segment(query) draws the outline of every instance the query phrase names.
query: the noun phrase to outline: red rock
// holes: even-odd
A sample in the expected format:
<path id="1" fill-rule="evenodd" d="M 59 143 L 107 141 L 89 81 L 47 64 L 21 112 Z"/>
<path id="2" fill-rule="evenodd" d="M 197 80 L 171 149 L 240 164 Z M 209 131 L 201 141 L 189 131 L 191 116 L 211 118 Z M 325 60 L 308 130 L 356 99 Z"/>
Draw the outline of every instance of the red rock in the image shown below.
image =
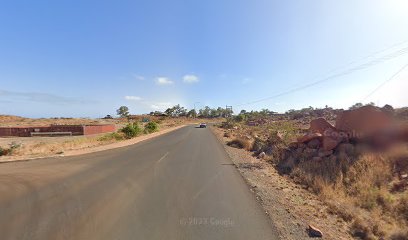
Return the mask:
<path id="1" fill-rule="evenodd" d="M 345 111 L 343 112 L 337 117 L 335 126 L 339 131 L 347 133 L 350 138 L 356 139 L 360 139 L 371 135 L 377 132 L 390 128 L 392 125 L 392 120 L 389 116 L 379 109 L 373 106 L 365 106 L 358 109 Z"/>
<path id="2" fill-rule="evenodd" d="M 323 148 L 325 151 L 329 151 L 335 149 L 341 142 L 345 140 L 345 136 L 343 135 L 339 132 L 333 129 L 326 129 L 326 130 L 323 137 L 322 144 Z"/>
<path id="3" fill-rule="evenodd" d="M 329 156 L 333 154 L 333 151 L 332 150 L 326 151 L 324 149 L 320 149 L 318 153 L 318 156 L 324 158 L 322 157 L 326 157 Z"/>
<path id="4" fill-rule="evenodd" d="M 340 143 L 341 142 L 337 140 L 329 137 L 325 137 L 324 139 L 323 137 L 323 148 L 325 151 L 329 151 L 335 149 Z"/>
<path id="5" fill-rule="evenodd" d="M 321 140 L 316 138 L 312 140 L 307 143 L 307 146 L 312 149 L 318 149 L 321 145 Z"/>
<path id="6" fill-rule="evenodd" d="M 400 140 L 406 142 L 408 142 L 408 127 L 406 127 L 402 129 L 400 133 Z"/>
<path id="7" fill-rule="evenodd" d="M 320 162 L 324 159 L 321 157 L 313 157 L 312 160 L 318 162 Z"/>
<path id="8" fill-rule="evenodd" d="M 335 127 L 328 122 L 323 118 L 319 118 L 311 121 L 310 126 L 310 127 L 309 131 L 313 133 L 317 133 L 324 134 L 324 133 L 327 129 L 331 129 L 335 130 Z"/>
<path id="9" fill-rule="evenodd" d="M 353 155 L 354 153 L 354 145 L 349 143 L 343 143 L 338 146 L 336 151 L 339 153 L 350 155 Z"/>
<path id="10" fill-rule="evenodd" d="M 310 148 L 306 148 L 303 152 L 303 156 L 308 159 L 312 158 L 316 155 L 317 151 L 316 149 Z"/>
<path id="11" fill-rule="evenodd" d="M 318 133 L 309 133 L 304 136 L 297 138 L 298 142 L 302 143 L 306 143 L 312 140 L 317 139 L 321 140 L 322 138 L 322 134 Z"/>

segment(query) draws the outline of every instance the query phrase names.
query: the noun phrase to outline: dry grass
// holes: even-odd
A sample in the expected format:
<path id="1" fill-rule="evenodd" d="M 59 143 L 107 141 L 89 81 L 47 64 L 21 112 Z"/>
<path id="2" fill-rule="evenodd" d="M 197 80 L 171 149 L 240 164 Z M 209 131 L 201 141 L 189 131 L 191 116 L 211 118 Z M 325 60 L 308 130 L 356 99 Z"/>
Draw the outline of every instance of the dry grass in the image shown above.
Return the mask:
<path id="1" fill-rule="evenodd" d="M 357 238 L 366 239 L 408 239 L 408 180 L 401 180 L 401 176 L 408 173 L 408 146 L 399 146 L 385 153 L 378 153 L 368 152 L 365 145 L 349 145 L 343 151 L 339 149 L 332 155 L 320 158 L 315 158 L 317 150 L 301 147 L 287 148 L 294 139 L 303 134 L 310 121 L 300 121 L 274 120 L 262 125 L 248 126 L 242 123 L 234 123 L 236 128 L 229 130 L 228 136 L 235 137 L 233 141 L 227 143 L 231 146 L 248 149 L 245 143 L 247 138 L 253 142 L 251 150 L 258 154 L 263 151 L 267 154 L 267 160 L 276 165 L 280 171 L 279 164 L 282 163 L 283 168 L 290 166 L 290 177 L 319 196 L 329 207 L 329 212 L 339 215 L 344 221 L 349 223 L 351 234 Z"/>
<path id="2" fill-rule="evenodd" d="M 62 153 L 67 150 L 80 149 L 101 145 L 104 144 L 98 140 L 97 135 L 92 137 L 79 137 L 68 140 L 63 141 L 47 142 L 43 141 L 35 142 L 31 142 L 23 145 L 14 152 L 12 156 L 41 156 L 49 154 L 57 154 Z"/>
<path id="3" fill-rule="evenodd" d="M 31 118 L 25 118 L 16 116 L 0 115 L 0 127 L 27 126 L 44 126 L 54 124 L 70 125 L 85 124 L 118 124 L 123 121 L 119 119 L 102 119 L 80 118 L 39 118 L 35 119 Z"/>
<path id="4" fill-rule="evenodd" d="M 395 232 L 390 235 L 390 240 L 407 240 L 408 238 L 408 230 L 400 230 Z"/>
<path id="5" fill-rule="evenodd" d="M 250 150 L 252 149 L 252 145 L 251 141 L 246 139 L 241 138 L 237 138 L 232 140 L 227 143 L 228 146 L 237 148 L 241 149 Z"/>
<path id="6" fill-rule="evenodd" d="M 294 179 L 299 183 L 306 185 L 317 194 L 328 204 L 331 212 L 337 214 L 347 222 L 351 222 L 351 234 L 356 237 L 362 239 L 376 239 L 382 237 L 389 239 L 396 231 L 402 237 L 401 233 L 408 229 L 408 192 L 394 192 L 392 186 L 392 182 L 396 180 L 399 171 L 406 171 L 405 164 L 401 163 L 401 159 L 405 159 L 404 156 L 408 156 L 408 151 L 404 148 L 385 154 L 375 154 L 371 153 L 363 154 L 355 159 L 350 158 L 338 159 L 324 159 L 324 161 L 310 161 L 300 162 L 291 174 Z M 394 239 L 400 239 L 395 234 Z"/>
<path id="7" fill-rule="evenodd" d="M 228 138 L 232 137 L 231 133 L 227 132 L 225 132 L 224 135 L 224 137 Z"/>

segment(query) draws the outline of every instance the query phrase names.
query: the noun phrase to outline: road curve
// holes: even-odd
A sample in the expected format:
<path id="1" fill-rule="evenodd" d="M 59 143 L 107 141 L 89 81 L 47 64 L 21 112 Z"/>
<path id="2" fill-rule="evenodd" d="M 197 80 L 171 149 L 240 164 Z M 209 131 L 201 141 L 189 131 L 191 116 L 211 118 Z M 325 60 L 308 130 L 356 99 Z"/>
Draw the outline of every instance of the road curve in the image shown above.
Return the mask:
<path id="1" fill-rule="evenodd" d="M 209 129 L 200 129 L 193 126 L 188 126 L 156 138 L 127 147 L 73 157 L 55 158 L 0 164 L 0 239 L 144 239 L 243 239 L 247 240 L 278 239 L 276 231 L 226 154 L 222 146 Z"/>

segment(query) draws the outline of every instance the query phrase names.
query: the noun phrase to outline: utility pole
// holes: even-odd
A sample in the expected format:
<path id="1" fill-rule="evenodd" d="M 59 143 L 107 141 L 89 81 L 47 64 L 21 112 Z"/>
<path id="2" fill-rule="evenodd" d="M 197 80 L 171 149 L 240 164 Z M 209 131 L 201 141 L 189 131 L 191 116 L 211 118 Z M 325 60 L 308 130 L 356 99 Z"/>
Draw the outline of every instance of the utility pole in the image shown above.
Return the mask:
<path id="1" fill-rule="evenodd" d="M 233 109 L 232 111 L 232 106 L 230 106 L 226 105 L 226 116 L 224 117 L 228 118 L 226 117 L 231 117 L 232 115 Z"/>
<path id="2" fill-rule="evenodd" d="M 194 118 L 198 117 L 197 116 L 196 107 L 196 103 L 201 103 L 199 102 L 194 102 L 194 111 L 195 113 Z"/>

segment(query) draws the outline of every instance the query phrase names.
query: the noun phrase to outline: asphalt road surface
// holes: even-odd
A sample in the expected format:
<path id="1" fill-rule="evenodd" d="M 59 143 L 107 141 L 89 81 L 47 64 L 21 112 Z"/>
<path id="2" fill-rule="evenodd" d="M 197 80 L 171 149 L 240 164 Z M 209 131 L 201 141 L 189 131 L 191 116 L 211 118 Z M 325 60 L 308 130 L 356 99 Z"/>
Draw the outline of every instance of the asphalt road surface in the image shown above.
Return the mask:
<path id="1" fill-rule="evenodd" d="M 278 239 L 276 231 L 225 152 L 222 146 L 209 129 L 200 129 L 193 126 L 188 126 L 167 134 L 127 147 L 73 157 L 55 158 L 0 164 L 0 239 L 88 239 L 212 239 L 243 239 L 247 240 Z"/>

